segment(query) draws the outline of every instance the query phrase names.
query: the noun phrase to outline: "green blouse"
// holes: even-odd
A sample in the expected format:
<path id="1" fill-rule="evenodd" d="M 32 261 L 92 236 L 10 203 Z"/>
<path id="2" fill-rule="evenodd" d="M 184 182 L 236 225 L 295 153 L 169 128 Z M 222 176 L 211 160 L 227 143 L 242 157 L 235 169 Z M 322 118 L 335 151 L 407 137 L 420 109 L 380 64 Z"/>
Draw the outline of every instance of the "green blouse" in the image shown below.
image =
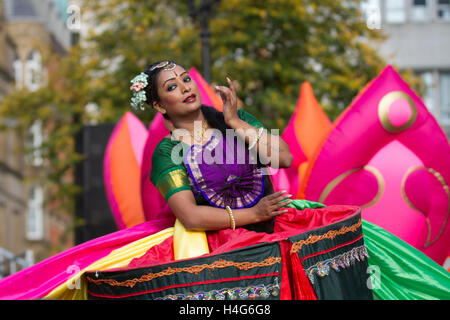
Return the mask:
<path id="1" fill-rule="evenodd" d="M 187 190 L 191 190 L 191 186 L 189 181 L 189 177 L 186 169 L 181 160 L 185 153 L 190 147 L 180 141 L 171 139 L 166 137 L 162 139 L 156 147 L 153 154 L 152 161 L 152 167 L 150 175 L 150 179 L 162 195 L 166 201 L 174 194 L 180 191 Z M 253 116 L 253 115 L 239 108 L 238 113 L 239 118 L 258 129 L 264 126 Z M 180 161 L 177 162 L 173 160 L 172 153 L 174 153 Z M 177 149 L 173 149 L 178 146 L 181 142 L 181 144 Z"/>

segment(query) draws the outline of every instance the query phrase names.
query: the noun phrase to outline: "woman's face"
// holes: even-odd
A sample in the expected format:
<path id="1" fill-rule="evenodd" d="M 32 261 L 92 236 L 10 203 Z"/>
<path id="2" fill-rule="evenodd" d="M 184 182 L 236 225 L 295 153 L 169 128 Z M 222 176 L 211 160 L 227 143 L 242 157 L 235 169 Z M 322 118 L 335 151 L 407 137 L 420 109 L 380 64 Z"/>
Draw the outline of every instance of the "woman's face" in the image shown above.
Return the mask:
<path id="1" fill-rule="evenodd" d="M 178 65 L 172 70 L 163 70 L 159 73 L 157 82 L 158 84 L 158 93 L 160 101 L 154 103 L 154 107 L 161 113 L 166 113 L 171 119 L 178 118 L 191 113 L 197 110 L 201 107 L 201 99 L 198 87 L 194 80 L 190 77 L 189 73 L 182 67 Z"/>

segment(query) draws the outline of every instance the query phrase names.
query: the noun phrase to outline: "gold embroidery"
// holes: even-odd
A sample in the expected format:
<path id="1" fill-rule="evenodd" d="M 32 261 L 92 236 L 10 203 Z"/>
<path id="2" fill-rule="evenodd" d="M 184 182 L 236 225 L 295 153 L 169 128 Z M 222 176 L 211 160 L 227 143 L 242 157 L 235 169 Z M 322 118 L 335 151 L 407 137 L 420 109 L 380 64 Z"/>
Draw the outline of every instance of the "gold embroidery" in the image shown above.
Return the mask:
<path id="1" fill-rule="evenodd" d="M 281 262 L 281 257 L 269 257 L 261 262 L 238 262 L 222 260 L 222 259 L 215 261 L 211 264 L 195 265 L 188 267 L 174 268 L 170 267 L 157 273 L 150 273 L 134 279 L 126 280 L 122 282 L 112 279 L 93 279 L 89 277 L 86 277 L 87 281 L 99 285 L 106 283 L 112 286 L 119 286 L 132 288 L 138 283 L 150 281 L 154 279 L 175 274 L 175 273 L 186 272 L 193 274 L 197 274 L 206 269 L 211 271 L 217 268 L 235 267 L 241 270 L 248 270 L 257 267 L 261 267 L 270 266 Z"/>
<path id="2" fill-rule="evenodd" d="M 159 180 L 157 184 L 157 188 L 163 196 L 165 198 L 169 191 L 186 186 L 186 185 L 189 186 L 189 181 L 186 174 L 185 170 L 181 169 L 177 169 L 175 170 L 170 172 L 166 174 Z"/>
<path id="3" fill-rule="evenodd" d="M 362 221 L 360 218 L 359 221 L 355 224 L 349 227 L 343 226 L 341 229 L 337 230 L 331 230 L 328 232 L 322 235 L 311 235 L 305 240 L 301 240 L 297 242 L 293 243 L 292 247 L 291 248 L 291 254 L 296 253 L 302 249 L 303 245 L 307 245 L 315 243 L 324 239 L 334 239 L 336 236 L 345 234 L 349 232 L 354 232 L 359 228 L 362 226 Z"/>

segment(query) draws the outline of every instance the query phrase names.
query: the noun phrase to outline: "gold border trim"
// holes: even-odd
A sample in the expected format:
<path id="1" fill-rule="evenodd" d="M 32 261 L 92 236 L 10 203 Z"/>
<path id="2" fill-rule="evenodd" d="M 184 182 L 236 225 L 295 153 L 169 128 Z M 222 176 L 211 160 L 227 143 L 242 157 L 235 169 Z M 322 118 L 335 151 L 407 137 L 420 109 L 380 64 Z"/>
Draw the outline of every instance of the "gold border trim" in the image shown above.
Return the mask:
<path id="1" fill-rule="evenodd" d="M 242 262 L 237 262 L 220 259 L 209 264 L 195 265 L 184 267 L 169 267 L 157 273 L 150 273 L 143 275 L 138 278 L 129 279 L 124 281 L 118 281 L 114 279 L 94 279 L 86 275 L 86 280 L 97 285 L 101 285 L 105 283 L 111 286 L 117 286 L 133 288 L 138 283 L 148 282 L 154 279 L 167 276 L 170 276 L 177 273 L 188 273 L 197 275 L 200 272 L 204 270 L 214 271 L 216 269 L 221 269 L 230 267 L 234 267 L 238 269 L 247 271 L 251 269 L 270 266 L 282 262 L 280 257 L 269 256 L 264 260 L 260 261 Z"/>
<path id="2" fill-rule="evenodd" d="M 378 185 L 378 192 L 374 198 L 370 202 L 366 204 L 361 206 L 362 209 L 367 208 L 372 206 L 378 202 L 384 192 L 385 187 L 385 183 L 382 175 L 380 171 L 374 167 L 366 165 L 363 169 L 368 171 L 372 173 L 375 177 L 377 181 Z"/>
<path id="3" fill-rule="evenodd" d="M 343 226 L 338 230 L 333 229 L 324 234 L 320 235 L 309 235 L 307 239 L 298 241 L 292 244 L 290 252 L 291 254 L 296 253 L 301 250 L 304 245 L 308 245 L 313 244 L 325 239 L 333 239 L 337 236 L 346 234 L 350 232 L 356 233 L 360 227 L 361 229 L 362 223 L 362 219 L 359 219 L 356 223 L 350 226 Z"/>
<path id="4" fill-rule="evenodd" d="M 361 205 L 361 208 L 367 208 L 374 205 L 381 197 L 384 191 L 385 185 L 384 180 L 380 171 L 374 167 L 368 165 L 358 168 L 352 169 L 340 175 L 328 184 L 320 196 L 318 202 L 324 203 L 326 199 L 333 190 L 337 186 L 348 176 L 353 173 L 360 170 L 365 170 L 371 172 L 375 177 L 377 181 L 378 187 L 378 191 L 374 198 L 369 202 L 367 204 Z"/>
<path id="5" fill-rule="evenodd" d="M 157 183 L 156 187 L 163 196 L 165 198 L 170 191 L 186 186 L 190 187 L 188 178 L 185 170 L 181 169 L 176 169 L 171 171 L 160 178 Z"/>
<path id="6" fill-rule="evenodd" d="M 435 170 L 431 168 L 428 168 L 424 166 L 415 166 L 408 169 L 403 178 L 401 185 L 401 190 L 402 196 L 405 202 L 413 209 L 424 215 L 427 224 L 428 232 L 427 238 L 423 247 L 426 248 L 435 243 L 441 236 L 444 231 L 447 224 L 450 213 L 450 192 L 449 187 L 445 180 L 440 173 Z M 421 169 L 425 169 L 434 176 L 441 184 L 448 198 L 447 211 L 445 219 L 441 229 L 438 234 L 434 239 L 430 241 L 431 235 L 431 226 L 429 218 L 421 210 L 414 206 L 406 194 L 405 187 L 406 181 L 411 174 L 416 171 Z"/>

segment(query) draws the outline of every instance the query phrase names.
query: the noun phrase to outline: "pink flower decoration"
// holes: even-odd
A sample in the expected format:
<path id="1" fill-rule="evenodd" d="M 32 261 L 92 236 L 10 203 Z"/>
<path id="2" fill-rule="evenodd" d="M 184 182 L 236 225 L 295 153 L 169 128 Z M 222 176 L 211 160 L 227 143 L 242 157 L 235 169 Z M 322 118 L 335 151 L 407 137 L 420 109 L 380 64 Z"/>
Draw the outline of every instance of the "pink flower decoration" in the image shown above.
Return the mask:
<path id="1" fill-rule="evenodd" d="M 141 91 L 144 87 L 144 84 L 142 82 L 138 82 L 134 84 L 130 87 L 130 90 L 133 90 L 137 92 Z"/>

